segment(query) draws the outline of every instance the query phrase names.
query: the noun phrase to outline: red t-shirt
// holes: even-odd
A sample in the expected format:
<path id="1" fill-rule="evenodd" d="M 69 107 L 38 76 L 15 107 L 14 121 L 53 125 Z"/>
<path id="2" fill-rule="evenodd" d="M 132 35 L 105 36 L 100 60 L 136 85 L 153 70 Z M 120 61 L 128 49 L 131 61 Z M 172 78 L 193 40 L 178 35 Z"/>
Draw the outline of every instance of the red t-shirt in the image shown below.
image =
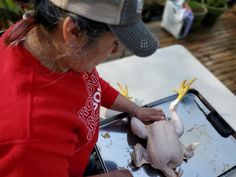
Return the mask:
<path id="1" fill-rule="evenodd" d="M 110 108 L 118 94 L 108 83 L 101 79 L 95 69 L 90 73 L 77 73 L 72 71 L 67 73 L 54 73 L 46 68 L 21 45 L 9 48 L 3 44 L 3 39 L 7 32 L 0 38 L 0 177 L 78 177 L 83 176 L 83 173 L 88 163 L 89 156 L 98 138 L 99 120 L 99 111 L 100 105 Z"/>

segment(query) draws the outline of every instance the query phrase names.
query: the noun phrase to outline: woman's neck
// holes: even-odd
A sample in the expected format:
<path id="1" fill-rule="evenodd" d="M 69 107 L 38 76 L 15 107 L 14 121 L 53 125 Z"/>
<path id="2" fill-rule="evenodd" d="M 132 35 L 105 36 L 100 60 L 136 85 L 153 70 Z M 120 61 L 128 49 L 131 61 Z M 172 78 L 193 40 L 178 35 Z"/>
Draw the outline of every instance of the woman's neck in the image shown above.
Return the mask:
<path id="1" fill-rule="evenodd" d="M 56 38 L 52 37 L 57 34 L 50 34 L 44 29 L 40 26 L 37 26 L 31 30 L 28 34 L 23 44 L 26 49 L 44 66 L 50 70 L 54 71 L 55 72 L 65 72 L 68 70 L 67 69 L 59 64 L 59 60 L 60 60 L 58 56 L 60 56 L 60 49 L 59 45 L 55 45 L 60 42 L 54 41 Z"/>

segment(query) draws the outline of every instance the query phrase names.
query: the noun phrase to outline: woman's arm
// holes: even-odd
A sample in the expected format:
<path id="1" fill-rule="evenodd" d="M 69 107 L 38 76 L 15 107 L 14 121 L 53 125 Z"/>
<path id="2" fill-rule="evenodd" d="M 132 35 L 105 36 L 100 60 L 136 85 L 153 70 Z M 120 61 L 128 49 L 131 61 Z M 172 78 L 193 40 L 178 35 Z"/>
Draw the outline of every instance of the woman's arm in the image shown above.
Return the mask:
<path id="1" fill-rule="evenodd" d="M 138 118 L 144 122 L 160 120 L 163 120 L 165 117 L 165 115 L 162 109 L 156 108 L 154 108 L 140 107 L 125 97 L 123 95 L 119 94 L 116 98 L 111 107 L 112 110 L 114 110 L 122 112 L 126 112 Z"/>
<path id="2" fill-rule="evenodd" d="M 105 81 L 101 78 L 100 79 L 99 77 L 102 90 L 102 100 L 101 105 L 109 109 L 110 109 L 122 112 L 126 112 L 138 118 L 144 122 L 160 120 L 164 119 L 165 115 L 161 109 L 156 108 L 152 108 L 140 107 L 125 97 L 112 87 Z"/>
<path id="3" fill-rule="evenodd" d="M 92 176 L 87 176 L 90 177 L 133 177 L 133 176 L 130 172 L 129 170 L 114 170 L 116 171 L 107 172 L 109 173 L 104 173 Z"/>

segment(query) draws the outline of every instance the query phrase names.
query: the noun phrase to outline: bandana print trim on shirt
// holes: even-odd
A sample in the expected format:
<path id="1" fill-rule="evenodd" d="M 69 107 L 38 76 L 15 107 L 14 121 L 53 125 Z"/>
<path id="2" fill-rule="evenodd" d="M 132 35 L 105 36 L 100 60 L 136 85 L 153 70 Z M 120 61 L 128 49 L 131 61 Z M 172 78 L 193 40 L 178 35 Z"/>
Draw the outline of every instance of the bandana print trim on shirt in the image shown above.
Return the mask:
<path id="1" fill-rule="evenodd" d="M 88 98 L 87 98 L 85 106 L 82 107 L 78 113 L 80 119 L 81 118 L 83 120 L 88 130 L 87 136 L 87 140 L 91 140 L 93 137 L 95 133 L 96 128 L 98 125 L 99 121 L 99 115 L 101 99 L 101 85 L 100 87 L 98 72 L 97 74 L 96 70 L 93 70 L 93 72 L 89 74 L 87 73 L 84 74 L 83 77 L 86 87 L 88 94 Z"/>

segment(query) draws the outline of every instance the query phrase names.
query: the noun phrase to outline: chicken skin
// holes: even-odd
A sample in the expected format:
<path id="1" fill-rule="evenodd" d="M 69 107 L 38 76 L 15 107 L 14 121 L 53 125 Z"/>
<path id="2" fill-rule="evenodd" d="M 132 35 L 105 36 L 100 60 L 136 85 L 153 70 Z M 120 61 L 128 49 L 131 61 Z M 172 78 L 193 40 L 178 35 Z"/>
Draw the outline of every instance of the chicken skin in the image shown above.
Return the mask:
<path id="1" fill-rule="evenodd" d="M 178 103 L 182 100 L 184 96 L 188 91 L 191 84 L 194 80 L 192 80 L 189 82 L 183 81 L 179 90 L 177 90 L 179 96 L 170 104 L 169 109 L 171 113 L 171 119 L 167 120 L 156 121 L 151 124 L 146 125 L 138 119 L 134 117 L 131 118 L 131 128 L 133 133 L 139 137 L 143 139 L 147 139 L 147 147 L 146 149 L 139 143 L 134 146 L 134 150 L 132 156 L 134 163 L 136 167 L 140 167 L 144 164 L 148 163 L 154 168 L 162 171 L 166 177 L 180 177 L 183 173 L 182 169 L 178 172 L 175 171 L 176 167 L 179 167 L 185 159 L 188 160 L 194 155 L 194 151 L 199 143 L 194 143 L 190 145 L 186 148 L 180 141 L 179 139 L 182 135 L 184 131 L 183 124 L 181 120 L 178 116 L 176 111 Z"/>

